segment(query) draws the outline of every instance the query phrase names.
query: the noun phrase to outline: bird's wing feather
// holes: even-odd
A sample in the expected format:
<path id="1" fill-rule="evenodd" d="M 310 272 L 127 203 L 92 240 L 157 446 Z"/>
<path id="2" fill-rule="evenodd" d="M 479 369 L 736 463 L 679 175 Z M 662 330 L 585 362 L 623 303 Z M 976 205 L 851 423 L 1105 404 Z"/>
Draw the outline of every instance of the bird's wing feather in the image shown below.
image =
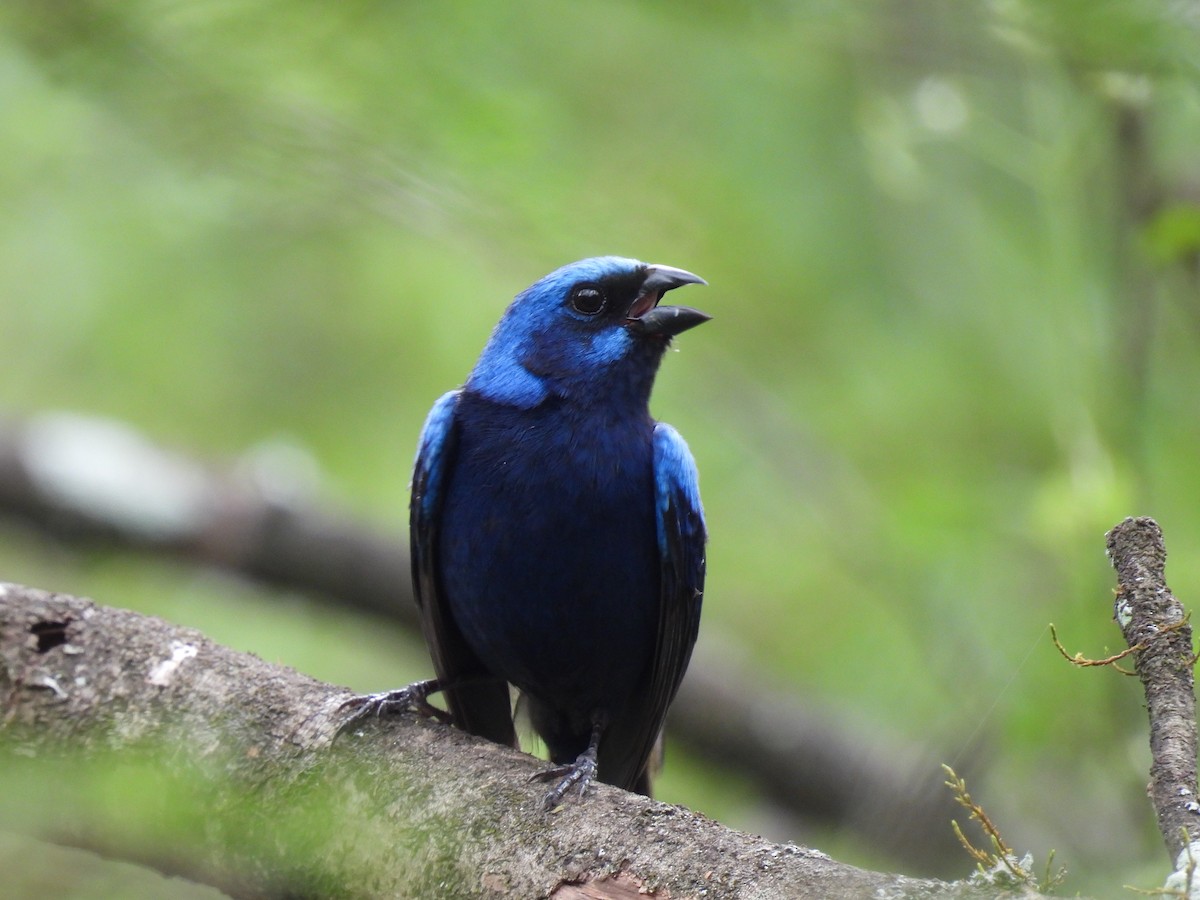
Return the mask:
<path id="1" fill-rule="evenodd" d="M 501 743 L 516 745 L 508 687 L 504 681 L 490 676 L 465 641 L 447 606 L 437 569 L 437 547 L 442 506 L 449 472 L 454 463 L 457 430 L 455 414 L 459 391 L 451 391 L 440 398 L 430 411 L 421 434 L 413 475 L 410 512 L 410 543 L 413 584 L 424 636 L 455 724 L 467 731 Z"/>
<path id="2" fill-rule="evenodd" d="M 628 720 L 637 732 L 617 738 L 618 755 L 607 775 L 614 776 L 613 782 L 648 793 L 649 781 L 645 769 L 658 740 L 666 714 L 685 673 L 699 629 L 705 572 L 706 527 L 699 494 L 698 475 L 694 460 L 683 438 L 669 424 L 657 423 L 653 436 L 656 527 L 660 562 L 660 602 L 656 650 L 645 692 L 636 701 L 641 707 Z M 613 722 L 614 730 L 621 730 L 621 723 Z"/>

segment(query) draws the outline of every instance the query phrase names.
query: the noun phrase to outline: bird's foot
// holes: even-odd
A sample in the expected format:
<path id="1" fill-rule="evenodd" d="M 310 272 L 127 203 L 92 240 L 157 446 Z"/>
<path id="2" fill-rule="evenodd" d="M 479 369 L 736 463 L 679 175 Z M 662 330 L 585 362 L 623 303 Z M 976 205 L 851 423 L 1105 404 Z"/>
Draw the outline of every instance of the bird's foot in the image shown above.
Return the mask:
<path id="1" fill-rule="evenodd" d="M 572 763 L 556 766 L 533 775 L 529 780 L 550 781 L 559 779 L 557 784 L 549 791 L 544 801 L 544 809 L 548 811 L 557 808 L 569 793 L 574 793 L 577 800 L 582 800 L 590 783 L 594 780 L 597 772 L 596 751 L 590 747 Z"/>
<path id="2" fill-rule="evenodd" d="M 413 683 L 401 689 L 357 696 L 343 703 L 337 710 L 338 714 L 345 714 L 346 718 L 339 727 L 335 738 L 367 718 L 411 712 L 449 724 L 451 720 L 450 714 L 428 703 L 428 696 L 441 690 L 442 686 L 437 678 Z"/>

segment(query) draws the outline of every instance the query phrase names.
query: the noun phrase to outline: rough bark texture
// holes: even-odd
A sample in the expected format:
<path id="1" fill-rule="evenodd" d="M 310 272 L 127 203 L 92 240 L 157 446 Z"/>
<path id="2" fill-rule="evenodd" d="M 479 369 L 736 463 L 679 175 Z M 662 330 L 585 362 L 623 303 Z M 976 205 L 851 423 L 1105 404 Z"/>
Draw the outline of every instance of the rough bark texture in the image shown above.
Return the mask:
<path id="1" fill-rule="evenodd" d="M 734 832 L 691 812 L 598 784 L 582 804 L 569 804 L 555 815 L 540 811 L 545 786 L 526 782 L 541 762 L 414 716 L 369 723 L 333 743 L 337 709 L 349 692 L 214 644 L 195 631 L 81 599 L 4 584 L 0 603 L 0 825 L 89 847 L 217 885 L 234 896 L 499 897 L 642 897 L 820 898 L 1001 896 L 996 892 L 869 872 L 835 862 L 815 851 Z"/>
<path id="2" fill-rule="evenodd" d="M 1196 730 L 1192 636 L 1184 608 L 1167 587 L 1164 574 L 1166 551 L 1161 529 L 1152 518 L 1127 518 L 1108 533 L 1107 550 L 1119 580 L 1113 613 L 1130 647 L 1141 647 L 1134 656 L 1147 701 L 1152 759 L 1149 790 L 1159 826 L 1172 863 L 1189 840 L 1200 838 L 1200 806 L 1197 801 Z"/>

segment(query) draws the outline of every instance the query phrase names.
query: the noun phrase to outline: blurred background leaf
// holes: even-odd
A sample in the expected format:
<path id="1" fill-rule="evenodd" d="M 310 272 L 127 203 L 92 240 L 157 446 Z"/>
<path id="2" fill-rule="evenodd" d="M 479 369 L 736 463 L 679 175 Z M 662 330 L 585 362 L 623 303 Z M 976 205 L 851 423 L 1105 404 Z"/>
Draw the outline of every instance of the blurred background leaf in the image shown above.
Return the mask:
<path id="1" fill-rule="evenodd" d="M 215 460 L 281 444 L 312 464 L 321 491 L 370 521 L 403 529 L 411 454 L 428 405 L 464 377 L 506 301 L 544 272 L 578 257 L 612 252 L 693 269 L 712 284 L 692 299 L 716 321 L 681 340 L 660 375 L 653 411 L 685 433 L 700 464 L 712 537 L 704 632 L 734 638 L 797 693 L 953 754 L 984 744 L 989 770 L 971 789 L 1018 848 L 1068 864 L 1072 892 L 1120 882 L 1158 883 L 1164 861 L 1143 789 L 1148 761 L 1138 686 L 1109 672 L 1071 670 L 1052 648 L 1045 625 L 1054 620 L 1069 648 L 1098 656 L 1121 642 L 1109 618 L 1113 578 L 1102 553 L 1104 531 L 1128 514 L 1155 515 L 1168 537 L 1170 583 L 1186 604 L 1200 602 L 1200 442 L 1196 227 L 1200 112 L 1200 7 L 1188 2 L 880 0 L 856 4 L 453 3 L 10 0 L 0 11 L 0 408 L 12 415 L 60 408 L 124 419 L 159 440 Z M 216 639 L 362 690 L 392 686 L 427 671 L 423 650 L 303 597 L 281 598 L 183 566 L 60 547 L 7 523 L 0 551 L 3 578 L 90 595 L 202 628 Z M 673 750 L 660 793 L 731 824 L 817 845 L 848 861 L 885 866 L 869 847 L 837 833 L 778 834 L 748 787 Z"/>

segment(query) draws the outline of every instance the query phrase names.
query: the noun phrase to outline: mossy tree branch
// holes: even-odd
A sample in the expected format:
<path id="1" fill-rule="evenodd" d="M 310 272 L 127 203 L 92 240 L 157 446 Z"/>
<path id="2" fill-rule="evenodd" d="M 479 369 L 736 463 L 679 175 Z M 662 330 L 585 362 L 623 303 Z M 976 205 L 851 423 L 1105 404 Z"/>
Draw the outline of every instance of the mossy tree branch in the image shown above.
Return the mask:
<path id="1" fill-rule="evenodd" d="M 738 833 L 684 810 L 598 784 L 583 804 L 569 804 L 556 815 L 541 812 L 544 786 L 527 782 L 538 760 L 414 716 L 371 723 L 333 743 L 339 707 L 349 692 L 215 644 L 195 631 L 81 599 L 5 584 L 0 607 L 0 826 L 84 846 L 216 885 L 233 896 L 570 897 L 586 883 L 589 897 L 623 896 L 632 886 L 660 897 L 744 897 L 993 896 L 956 885 L 869 872 L 835 862 L 818 852 Z"/>

